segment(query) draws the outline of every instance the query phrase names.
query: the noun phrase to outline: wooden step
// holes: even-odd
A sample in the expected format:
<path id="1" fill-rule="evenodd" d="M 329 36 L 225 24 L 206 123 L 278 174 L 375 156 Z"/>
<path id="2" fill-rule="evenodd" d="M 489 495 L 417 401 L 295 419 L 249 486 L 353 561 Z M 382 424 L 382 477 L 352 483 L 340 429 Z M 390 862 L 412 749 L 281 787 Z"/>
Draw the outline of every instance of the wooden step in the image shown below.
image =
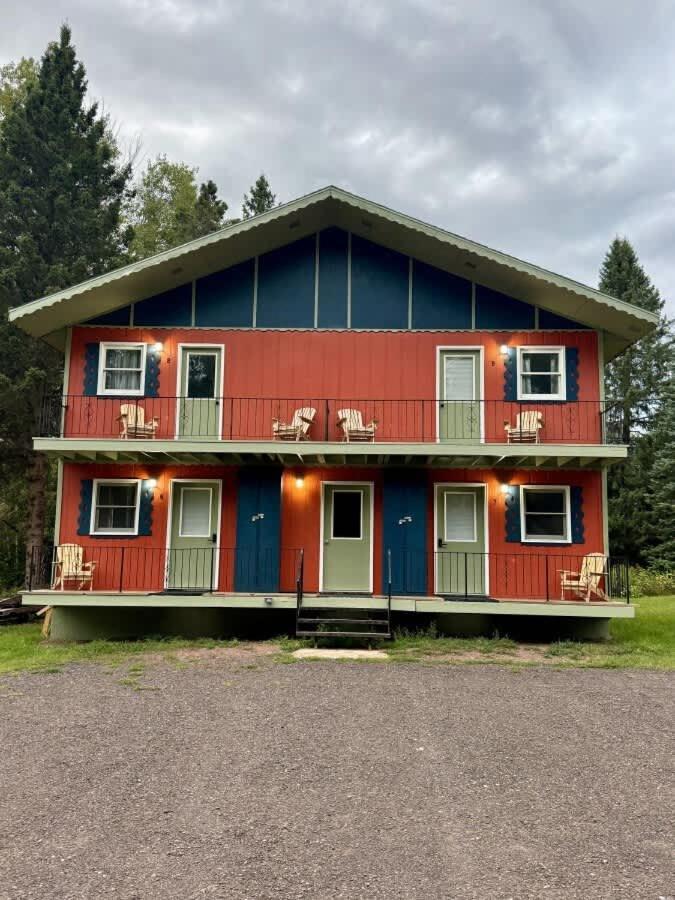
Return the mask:
<path id="1" fill-rule="evenodd" d="M 381 625 L 388 626 L 390 622 L 386 619 L 356 618 L 327 618 L 317 617 L 318 618 L 298 617 L 298 624 L 350 624 L 373 625 Z"/>
<path id="2" fill-rule="evenodd" d="M 327 632 L 296 630 L 296 636 L 301 637 L 309 637 L 322 638 L 326 637 L 355 638 L 372 638 L 387 639 L 391 637 L 390 632 L 359 632 L 343 631 Z"/>

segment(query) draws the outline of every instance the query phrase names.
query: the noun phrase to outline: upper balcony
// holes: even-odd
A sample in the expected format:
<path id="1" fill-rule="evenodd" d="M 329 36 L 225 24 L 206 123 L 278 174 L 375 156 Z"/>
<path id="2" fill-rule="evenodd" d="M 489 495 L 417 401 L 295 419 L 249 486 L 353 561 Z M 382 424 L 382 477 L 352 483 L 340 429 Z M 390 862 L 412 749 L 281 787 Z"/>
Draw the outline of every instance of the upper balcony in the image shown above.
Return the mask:
<path id="1" fill-rule="evenodd" d="M 75 459 L 101 459 L 165 458 L 183 462 L 215 455 L 219 461 L 252 461 L 272 458 L 284 463 L 358 461 L 452 465 L 466 464 L 573 467 L 624 458 L 621 406 L 598 401 L 543 402 L 490 400 L 442 401 L 435 399 L 378 400 L 349 397 L 123 397 L 69 395 L 50 399 L 43 405 L 36 448 Z"/>

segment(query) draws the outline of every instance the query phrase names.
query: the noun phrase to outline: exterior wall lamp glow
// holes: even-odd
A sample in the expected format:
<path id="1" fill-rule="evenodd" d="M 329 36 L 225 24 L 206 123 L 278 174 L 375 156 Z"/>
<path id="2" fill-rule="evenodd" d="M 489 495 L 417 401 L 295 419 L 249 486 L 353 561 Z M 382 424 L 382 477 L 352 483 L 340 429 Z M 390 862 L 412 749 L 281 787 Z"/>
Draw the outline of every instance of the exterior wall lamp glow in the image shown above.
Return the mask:
<path id="1" fill-rule="evenodd" d="M 157 353 L 161 353 L 163 349 L 163 343 L 159 342 L 153 344 L 151 349 L 155 352 Z"/>
<path id="2" fill-rule="evenodd" d="M 296 488 L 301 489 L 304 487 L 304 477 L 302 476 L 296 476 L 295 480 L 295 484 Z"/>
<path id="3" fill-rule="evenodd" d="M 509 350 L 509 349 L 508 345 L 504 344 L 503 343 L 500 347 L 500 354 L 505 357 L 508 356 Z"/>
<path id="4" fill-rule="evenodd" d="M 153 478 L 146 480 L 146 485 L 147 489 L 152 491 L 156 488 L 158 483 L 157 479 Z"/>

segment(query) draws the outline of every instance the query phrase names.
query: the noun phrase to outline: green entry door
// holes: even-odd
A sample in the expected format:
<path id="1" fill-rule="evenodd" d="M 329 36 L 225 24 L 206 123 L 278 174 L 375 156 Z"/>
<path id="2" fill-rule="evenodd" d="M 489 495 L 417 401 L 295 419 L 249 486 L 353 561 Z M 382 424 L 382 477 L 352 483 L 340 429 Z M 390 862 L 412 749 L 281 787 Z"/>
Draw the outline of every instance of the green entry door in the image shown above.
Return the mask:
<path id="1" fill-rule="evenodd" d="M 479 350 L 445 350 L 441 352 L 440 367 L 439 402 L 439 436 L 440 440 L 465 441 L 478 441 L 481 437 L 481 429 L 480 390 L 481 386 L 480 355 Z"/>
<path id="2" fill-rule="evenodd" d="M 437 537 L 436 560 L 436 573 L 437 593 L 444 595 L 484 595 L 486 591 L 484 487 L 466 487 L 459 485 L 438 487 L 436 494 L 436 529 Z"/>
<path id="3" fill-rule="evenodd" d="M 220 348 L 182 347 L 181 352 L 181 375 L 178 430 L 179 436 L 200 439 L 219 439 L 221 435 L 221 399 L 220 392 L 222 365 L 222 352 Z"/>
<path id="4" fill-rule="evenodd" d="M 326 592 L 372 592 L 371 517 L 372 485 L 346 484 L 324 484 L 323 531 L 323 549 L 322 590 Z"/>
<path id="5" fill-rule="evenodd" d="M 208 591 L 217 589 L 218 551 L 218 513 L 220 502 L 220 482 L 210 481 L 174 482 L 173 486 L 169 549 L 167 564 L 167 588 L 175 590 Z"/>

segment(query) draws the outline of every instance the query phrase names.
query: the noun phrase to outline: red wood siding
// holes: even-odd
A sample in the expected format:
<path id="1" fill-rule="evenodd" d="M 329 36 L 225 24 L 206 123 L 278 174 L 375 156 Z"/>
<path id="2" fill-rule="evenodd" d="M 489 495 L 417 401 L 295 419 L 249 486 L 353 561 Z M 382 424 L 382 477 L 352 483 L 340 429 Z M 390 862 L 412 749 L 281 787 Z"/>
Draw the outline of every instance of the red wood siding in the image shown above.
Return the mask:
<path id="1" fill-rule="evenodd" d="M 484 350 L 484 399 L 490 401 L 485 406 L 485 436 L 488 441 L 504 441 L 504 420 L 514 423 L 519 404 L 504 403 L 504 363 L 499 346 L 545 345 L 576 346 L 579 350 L 579 401 L 599 401 L 597 337 L 594 332 L 361 332 L 77 327 L 73 330 L 68 392 L 71 397 L 66 417 L 66 436 L 118 436 L 119 398 L 83 397 L 85 343 L 107 341 L 162 342 L 158 398 L 143 398 L 146 417 L 159 416 L 158 438 L 173 438 L 175 431 L 175 395 L 179 392 L 177 381 L 178 343 L 224 344 L 225 349 L 224 372 L 223 437 L 243 440 L 270 439 L 272 416 L 288 421 L 297 405 L 315 405 L 318 413 L 310 435 L 315 439 L 339 440 L 335 413 L 343 406 L 357 406 L 368 419 L 373 416 L 379 420 L 378 440 L 416 441 L 436 439 L 437 360 L 439 346 L 482 346 Z M 543 441 L 593 443 L 599 440 L 599 407 L 594 403 L 547 404 L 544 408 Z"/>

